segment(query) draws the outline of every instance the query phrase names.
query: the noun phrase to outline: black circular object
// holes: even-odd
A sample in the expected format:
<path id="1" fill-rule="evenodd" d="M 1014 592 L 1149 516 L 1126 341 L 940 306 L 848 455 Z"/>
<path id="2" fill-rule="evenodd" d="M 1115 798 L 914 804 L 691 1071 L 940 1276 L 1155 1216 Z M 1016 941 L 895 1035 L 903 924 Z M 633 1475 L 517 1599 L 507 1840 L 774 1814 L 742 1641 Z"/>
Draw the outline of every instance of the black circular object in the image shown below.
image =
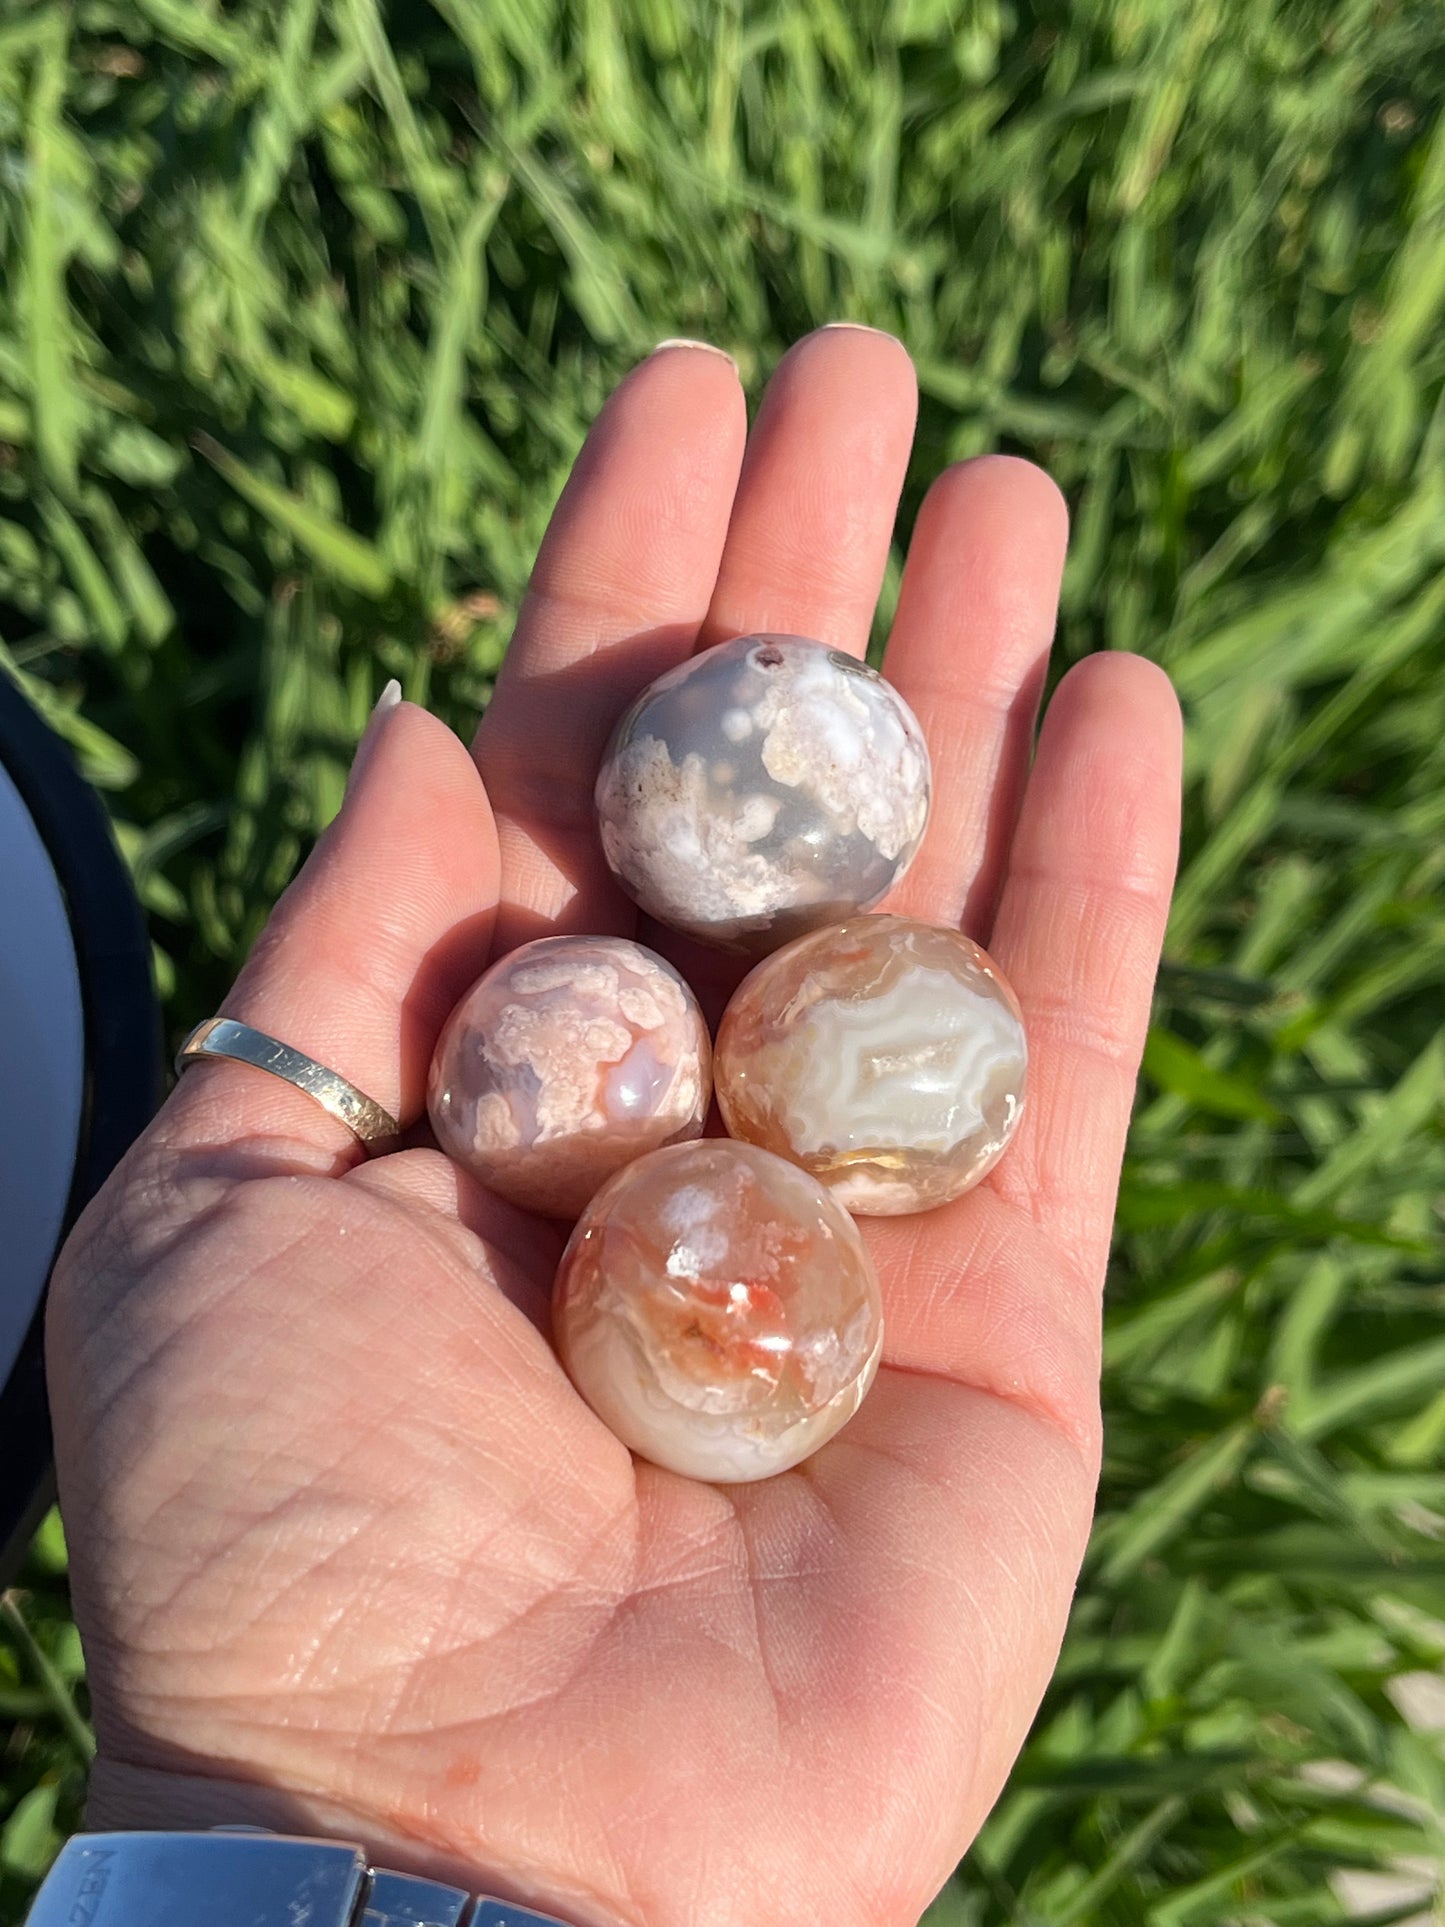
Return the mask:
<path id="1" fill-rule="evenodd" d="M 49 1169 L 45 1182 L 64 1202 L 54 1238 L 49 1217 L 30 1227 L 29 1248 L 14 1226 L 0 1228 L 0 1325 L 23 1334 L 0 1365 L 0 1585 L 11 1575 L 52 1492 L 50 1434 L 41 1342 L 45 1280 L 65 1232 L 151 1115 L 161 1095 L 161 1031 L 144 920 L 103 810 L 64 746 L 11 681 L 0 675 L 0 897 L 12 914 L 0 917 L 0 965 L 19 964 L 30 935 L 7 892 L 7 862 L 28 865 L 33 880 L 37 860 L 49 861 L 74 956 L 74 984 L 55 978 L 38 1021 L 43 1026 L 54 1003 L 57 1063 L 75 1057 L 70 1013 L 79 1010 L 78 1114 L 69 1168 Z M 0 1012 L 15 1034 L 37 1015 L 33 1003 Z M 24 1031 L 33 1054 L 47 1044 Z M 5 1000 L 7 977 L 0 969 L 0 1005 Z"/>

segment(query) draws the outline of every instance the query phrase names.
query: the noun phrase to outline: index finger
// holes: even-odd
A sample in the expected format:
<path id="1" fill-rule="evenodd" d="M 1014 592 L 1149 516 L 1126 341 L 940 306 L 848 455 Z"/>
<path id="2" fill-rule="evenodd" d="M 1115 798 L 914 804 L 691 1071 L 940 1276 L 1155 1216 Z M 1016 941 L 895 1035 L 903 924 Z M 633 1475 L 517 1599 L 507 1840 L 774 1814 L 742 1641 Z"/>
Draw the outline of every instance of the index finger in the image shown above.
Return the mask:
<path id="1" fill-rule="evenodd" d="M 681 342 L 664 345 L 630 373 L 609 399 L 585 441 L 543 541 L 498 684 L 473 747 L 496 815 L 503 864 L 495 947 L 501 952 L 535 936 L 565 931 L 631 934 L 637 915 L 601 863 L 591 797 L 596 769 L 616 717 L 651 680 L 691 652 L 714 589 L 742 459 L 747 413 L 736 367 L 723 352 Z"/>

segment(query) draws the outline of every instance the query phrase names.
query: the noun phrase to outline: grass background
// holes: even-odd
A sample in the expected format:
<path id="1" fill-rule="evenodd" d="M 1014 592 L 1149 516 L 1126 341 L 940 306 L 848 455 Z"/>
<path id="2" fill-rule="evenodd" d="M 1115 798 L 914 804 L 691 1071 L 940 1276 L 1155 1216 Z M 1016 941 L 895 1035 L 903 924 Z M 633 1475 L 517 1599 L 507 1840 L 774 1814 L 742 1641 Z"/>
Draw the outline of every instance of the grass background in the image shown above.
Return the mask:
<path id="1" fill-rule="evenodd" d="M 1445 1288 L 1442 1284 L 1445 870 L 1445 12 L 1430 0 L 870 0 L 216 0 L 11 0 L 0 23 L 0 670 L 21 680 L 104 792 L 149 912 L 172 1034 L 209 1011 L 307 842 L 335 808 L 363 716 L 388 675 L 464 729 L 486 699 L 546 516 L 590 418 L 619 374 L 661 335 L 704 334 L 736 353 L 752 395 L 797 333 L 839 315 L 896 330 L 917 359 L 924 405 L 898 541 L 941 464 L 995 446 L 1030 453 L 1060 478 L 1076 515 L 1058 656 L 1137 647 L 1174 673 L 1190 718 L 1185 860 L 1120 1210 L 1108 1332 L 1108 1454 L 1099 1521 L 1061 1669 L 1008 1792 L 932 1919 L 942 1926 L 1332 1922 L 1346 1911 L 1332 1873 L 1445 1849 L 1445 1754 L 1426 1690 L 1445 1654 Z M 0 1918 L 13 1920 L 77 1807 L 87 1745 L 81 1651 L 65 1611 L 63 1538 L 52 1519 L 0 1621 Z M 1381 1927 L 1422 1905 L 1354 1890 Z"/>

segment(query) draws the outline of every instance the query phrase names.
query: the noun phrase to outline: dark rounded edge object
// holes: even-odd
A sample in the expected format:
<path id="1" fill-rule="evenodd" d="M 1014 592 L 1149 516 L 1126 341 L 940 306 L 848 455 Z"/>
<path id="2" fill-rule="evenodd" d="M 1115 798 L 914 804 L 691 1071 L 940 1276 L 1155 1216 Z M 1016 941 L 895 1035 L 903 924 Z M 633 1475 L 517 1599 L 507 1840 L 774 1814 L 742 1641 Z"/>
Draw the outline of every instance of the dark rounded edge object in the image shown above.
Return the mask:
<path id="1" fill-rule="evenodd" d="M 45 846 L 64 896 L 77 961 L 85 1034 L 85 1085 L 75 1166 L 62 1237 L 153 1113 L 161 1097 L 161 1026 L 144 919 L 100 801 L 82 777 L 66 748 L 16 686 L 0 672 L 0 761 L 26 805 Z M 12 1576 L 54 1491 L 43 1351 L 43 1295 L 0 1398 L 0 1586 Z"/>

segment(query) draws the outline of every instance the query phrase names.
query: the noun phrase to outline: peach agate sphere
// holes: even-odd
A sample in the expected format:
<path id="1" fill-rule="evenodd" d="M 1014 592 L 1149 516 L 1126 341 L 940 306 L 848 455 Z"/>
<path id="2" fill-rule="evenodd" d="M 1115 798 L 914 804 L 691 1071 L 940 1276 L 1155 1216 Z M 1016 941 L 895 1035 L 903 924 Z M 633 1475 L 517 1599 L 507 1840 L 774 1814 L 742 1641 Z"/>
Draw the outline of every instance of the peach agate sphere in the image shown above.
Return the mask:
<path id="1" fill-rule="evenodd" d="M 532 941 L 500 960 L 467 992 L 445 1025 L 432 1061 L 428 1095 L 430 1117 L 440 1147 L 497 1193 L 525 1209 L 574 1218 L 610 1174 L 648 1150 L 700 1135 L 710 1101 L 710 1045 L 705 1021 L 687 984 L 667 962 L 639 944 L 615 937 L 561 936 Z"/>
<path id="2" fill-rule="evenodd" d="M 891 1215 L 928 1209 L 957 1197 L 979 1182 L 1002 1155 L 1019 1121 L 1025 1090 L 1026 1040 L 1018 1002 L 988 953 L 956 930 L 893 916 L 860 917 L 797 939 L 757 965 L 734 993 L 718 1033 L 713 1064 L 718 1101 L 729 1132 L 797 1161 L 853 1213 Z"/>
<path id="3" fill-rule="evenodd" d="M 905 871 L 922 840 L 929 810 L 930 774 L 927 746 L 914 715 L 892 687 L 862 662 L 809 638 L 758 633 L 710 647 L 657 679 L 622 717 L 601 764 L 595 792 L 600 834 L 607 863 L 638 904 L 653 917 L 697 939 L 755 953 L 877 902 Z"/>
<path id="4" fill-rule="evenodd" d="M 579 1391 L 615 1436 L 637 1453 L 670 1470 L 707 1482 L 758 1480 L 794 1466 L 833 1436 L 858 1408 L 873 1378 L 882 1344 L 878 1279 L 856 1225 L 823 1188 L 798 1167 L 754 1146 L 710 1138 L 657 1151 L 616 1174 L 596 1196 L 575 1228 L 557 1274 L 552 1320 L 560 1357 Z"/>

